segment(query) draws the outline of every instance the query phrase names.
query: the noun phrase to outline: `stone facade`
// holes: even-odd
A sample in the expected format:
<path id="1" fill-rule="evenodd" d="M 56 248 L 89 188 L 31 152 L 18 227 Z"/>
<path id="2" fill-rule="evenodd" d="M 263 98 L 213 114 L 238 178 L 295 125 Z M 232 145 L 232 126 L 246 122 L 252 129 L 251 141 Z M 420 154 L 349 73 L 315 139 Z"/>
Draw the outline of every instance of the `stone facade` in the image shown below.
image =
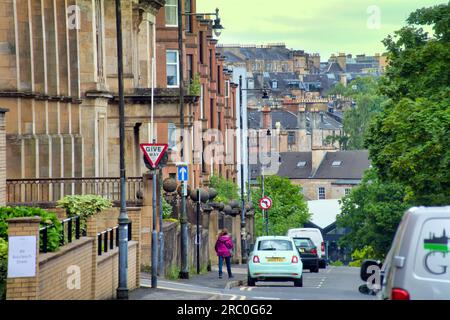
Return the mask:
<path id="1" fill-rule="evenodd" d="M 6 202 L 6 142 L 5 121 L 5 113 L 9 110 L 0 108 L 0 206 L 4 206 Z"/>
<path id="2" fill-rule="evenodd" d="M 62 1 L 40 0 L 1 0 L 0 53 L 0 105 L 10 110 L 6 117 L 7 156 L 8 178 L 48 178 L 94 176 L 119 176 L 118 158 L 117 103 L 117 68 L 114 0 L 66 0 Z M 164 4 L 158 0 L 133 0 L 122 2 L 122 16 L 124 48 L 125 93 L 132 94 L 138 88 L 149 88 L 151 80 L 151 60 L 152 28 L 157 10 Z M 132 175 L 141 173 L 138 166 L 129 160 L 135 155 L 127 151 L 127 169 Z M 140 105 L 142 122 L 149 122 L 148 106 Z M 135 136 L 134 123 L 127 132 L 127 139 L 132 140 Z"/>
<path id="3" fill-rule="evenodd" d="M 213 38 L 212 21 L 201 16 L 183 16 L 183 45 L 183 65 L 185 97 L 185 129 L 188 135 L 184 140 L 185 159 L 189 164 L 190 185 L 196 187 L 209 184 L 210 177 L 215 174 L 236 181 L 236 144 L 234 135 L 228 139 L 224 136 L 228 130 L 234 130 L 236 126 L 236 85 L 231 82 L 231 74 L 224 65 L 224 58 L 216 50 L 217 40 Z M 157 84 L 158 89 L 166 92 L 172 90 L 177 93 L 179 89 L 177 85 L 169 86 L 167 78 L 167 56 L 169 51 L 178 54 L 178 27 L 168 24 L 166 20 L 166 6 L 159 11 L 156 18 L 157 36 Z M 168 142 L 168 124 L 180 128 L 180 117 L 178 112 L 177 117 L 163 117 L 156 119 L 158 123 L 156 136 L 160 142 Z M 176 173 L 175 159 L 181 160 L 179 137 L 176 133 L 177 146 L 171 152 L 172 160 L 164 171 L 165 175 Z M 196 0 L 191 0 L 187 2 L 182 1 L 183 5 L 182 11 L 196 13 Z M 194 78 L 198 76 L 200 92 L 191 92 L 190 87 Z M 179 101 L 178 97 L 165 106 L 179 111 Z M 213 130 L 219 133 L 216 137 L 205 136 L 206 132 Z M 216 160 L 226 156 L 231 160 L 226 163 Z M 213 141 L 222 143 L 217 148 L 211 144 Z M 192 94 L 196 96 L 193 103 L 187 104 L 188 100 L 193 98 Z M 185 7 L 186 3 L 190 3 L 190 10 Z M 161 107 L 161 102 L 157 102 L 157 109 Z"/>

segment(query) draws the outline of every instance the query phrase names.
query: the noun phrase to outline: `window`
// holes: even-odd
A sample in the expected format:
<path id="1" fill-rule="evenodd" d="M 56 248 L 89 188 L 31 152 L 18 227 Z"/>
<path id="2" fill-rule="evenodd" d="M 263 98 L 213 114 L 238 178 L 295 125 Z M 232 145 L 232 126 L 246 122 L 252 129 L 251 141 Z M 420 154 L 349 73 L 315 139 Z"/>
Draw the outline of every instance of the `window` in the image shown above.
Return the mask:
<path id="1" fill-rule="evenodd" d="M 179 65 L 178 61 L 179 59 L 178 54 L 178 50 L 168 50 L 166 53 L 166 64 L 167 82 L 167 86 L 170 87 L 178 87 L 179 85 L 179 81 L 178 77 L 179 71 Z"/>
<path id="2" fill-rule="evenodd" d="M 325 188 L 323 187 L 319 187 L 318 190 L 318 198 L 319 200 L 323 200 L 326 199 L 326 195 Z"/>
<path id="3" fill-rule="evenodd" d="M 165 16 L 166 26 L 171 27 L 177 27 L 178 25 L 178 0 L 168 0 L 166 1 L 165 10 Z"/>
<path id="4" fill-rule="evenodd" d="M 275 80 L 273 80 L 272 83 L 272 89 L 277 89 L 278 87 L 278 82 Z"/>
<path id="5" fill-rule="evenodd" d="M 189 54 L 187 56 L 187 74 L 189 78 L 189 83 L 192 83 L 193 77 L 194 79 L 193 62 L 193 55 Z"/>
<path id="6" fill-rule="evenodd" d="M 228 80 L 226 81 L 225 82 L 225 98 L 229 98 L 230 86 L 230 81 Z"/>
<path id="7" fill-rule="evenodd" d="M 209 51 L 209 63 L 210 79 L 211 81 L 215 80 L 213 78 L 213 74 L 214 70 L 213 69 L 213 51 L 211 48 Z"/>
<path id="8" fill-rule="evenodd" d="M 351 188 L 345 188 L 345 196 L 346 196 L 350 195 L 351 191 Z"/>
<path id="9" fill-rule="evenodd" d="M 301 161 L 297 163 L 297 167 L 306 167 L 307 162 L 305 161 Z"/>
<path id="10" fill-rule="evenodd" d="M 186 15 L 186 32 L 192 33 L 192 15 Z M 192 7 L 192 0 L 185 0 L 185 12 L 187 13 L 191 13 Z"/>
<path id="11" fill-rule="evenodd" d="M 210 99 L 210 128 L 214 128 L 214 99 Z"/>
<path id="12" fill-rule="evenodd" d="M 287 240 L 261 240 L 258 244 L 258 251 L 292 251 L 293 249 L 292 242 Z"/>
<path id="13" fill-rule="evenodd" d="M 201 31 L 199 33 L 199 59 L 201 64 L 204 64 L 204 33 L 205 32 Z"/>
<path id="14" fill-rule="evenodd" d="M 342 162 L 343 161 L 333 161 L 332 165 L 333 167 L 337 167 L 341 166 Z"/>
<path id="15" fill-rule="evenodd" d="M 295 145 L 296 141 L 295 132 L 289 132 L 288 135 L 288 145 Z"/>
<path id="16" fill-rule="evenodd" d="M 204 85 L 202 84 L 200 88 L 200 119 L 204 119 Z"/>
<path id="17" fill-rule="evenodd" d="M 174 123 L 168 123 L 168 147 L 173 150 L 176 150 L 177 139 L 176 134 L 176 125 L 175 127 Z"/>

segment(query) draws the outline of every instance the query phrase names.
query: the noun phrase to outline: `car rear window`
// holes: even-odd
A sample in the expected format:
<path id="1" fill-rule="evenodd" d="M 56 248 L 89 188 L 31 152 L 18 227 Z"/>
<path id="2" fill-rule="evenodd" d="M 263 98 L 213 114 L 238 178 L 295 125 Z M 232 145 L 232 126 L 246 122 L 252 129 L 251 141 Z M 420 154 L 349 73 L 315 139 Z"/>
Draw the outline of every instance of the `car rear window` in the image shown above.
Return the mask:
<path id="1" fill-rule="evenodd" d="M 309 239 L 295 239 L 295 238 L 293 239 L 296 246 L 297 247 L 312 247 L 313 245 L 311 240 Z"/>
<path id="2" fill-rule="evenodd" d="M 261 240 L 258 245 L 258 250 L 263 251 L 292 251 L 293 249 L 292 242 L 288 240 Z"/>

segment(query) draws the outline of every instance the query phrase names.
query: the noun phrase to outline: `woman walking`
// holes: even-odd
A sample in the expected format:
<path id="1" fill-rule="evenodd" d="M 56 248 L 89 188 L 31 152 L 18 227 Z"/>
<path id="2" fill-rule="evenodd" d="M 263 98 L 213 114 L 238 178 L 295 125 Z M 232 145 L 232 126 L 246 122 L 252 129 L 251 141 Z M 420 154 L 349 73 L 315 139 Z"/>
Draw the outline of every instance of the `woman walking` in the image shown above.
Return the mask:
<path id="1" fill-rule="evenodd" d="M 234 246 L 232 241 L 231 236 L 225 227 L 220 233 L 216 242 L 215 248 L 217 255 L 219 259 L 219 278 L 222 279 L 222 273 L 223 263 L 225 259 L 228 274 L 229 278 L 233 278 L 231 267 L 231 262 L 232 250 Z"/>

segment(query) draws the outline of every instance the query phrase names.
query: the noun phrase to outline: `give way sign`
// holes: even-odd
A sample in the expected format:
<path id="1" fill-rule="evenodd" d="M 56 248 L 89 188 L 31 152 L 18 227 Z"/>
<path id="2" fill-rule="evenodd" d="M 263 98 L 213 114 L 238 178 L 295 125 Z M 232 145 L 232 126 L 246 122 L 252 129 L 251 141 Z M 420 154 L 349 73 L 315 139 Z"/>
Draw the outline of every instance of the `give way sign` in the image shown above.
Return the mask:
<path id="1" fill-rule="evenodd" d="M 140 146 L 142 151 L 152 167 L 155 168 L 157 167 L 167 149 L 168 149 L 168 145 L 166 144 L 141 144 Z"/>
<path id="2" fill-rule="evenodd" d="M 264 197 L 260 199 L 259 203 L 260 209 L 265 210 L 267 210 L 271 208 L 272 206 L 272 200 L 268 197 Z"/>

